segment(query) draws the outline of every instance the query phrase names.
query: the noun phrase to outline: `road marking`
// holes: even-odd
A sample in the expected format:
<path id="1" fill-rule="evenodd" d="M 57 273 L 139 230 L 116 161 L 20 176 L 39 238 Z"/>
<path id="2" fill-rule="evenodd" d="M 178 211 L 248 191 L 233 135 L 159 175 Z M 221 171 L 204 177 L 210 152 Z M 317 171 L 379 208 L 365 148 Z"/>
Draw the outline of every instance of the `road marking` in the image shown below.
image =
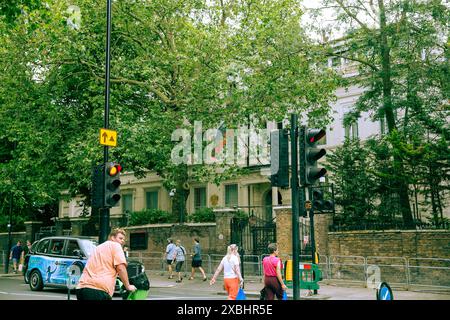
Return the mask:
<path id="1" fill-rule="evenodd" d="M 0 294 L 14 295 L 21 296 L 26 296 L 41 297 L 58 298 L 68 299 L 67 298 L 67 297 L 58 296 L 54 295 L 48 295 L 36 294 L 18 293 L 4 292 L 0 292 Z"/>
<path id="2" fill-rule="evenodd" d="M 211 300 L 211 298 L 215 298 L 216 297 L 208 296 L 195 296 L 185 297 L 175 296 L 171 297 L 163 296 L 153 296 L 149 297 L 145 300 L 184 300 L 182 299 L 191 300 Z M 223 299 L 219 299 L 217 300 L 221 300 Z"/>

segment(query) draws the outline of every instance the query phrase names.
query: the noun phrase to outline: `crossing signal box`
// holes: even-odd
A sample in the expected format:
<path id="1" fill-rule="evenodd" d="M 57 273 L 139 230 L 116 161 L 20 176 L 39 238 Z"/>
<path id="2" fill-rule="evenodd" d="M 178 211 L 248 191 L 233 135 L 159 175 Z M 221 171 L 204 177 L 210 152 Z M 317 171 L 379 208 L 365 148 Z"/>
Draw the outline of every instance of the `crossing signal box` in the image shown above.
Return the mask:
<path id="1" fill-rule="evenodd" d="M 319 212 L 326 211 L 333 211 L 334 205 L 333 201 L 329 200 L 325 200 L 323 197 L 323 193 L 322 191 L 317 189 L 313 189 L 312 193 L 312 197 L 313 201 L 312 202 L 312 206 L 315 211 L 321 211 Z"/>
<path id="2" fill-rule="evenodd" d="M 122 168 L 119 164 L 112 162 L 105 165 L 105 171 L 104 175 L 105 179 L 105 186 L 104 191 L 105 189 L 104 200 L 104 208 L 112 207 L 116 206 L 121 198 L 120 193 L 120 186 L 121 184 L 120 175 Z"/>
<path id="3" fill-rule="evenodd" d="M 325 130 L 321 129 L 310 128 L 302 127 L 300 131 L 300 136 L 299 140 L 300 146 L 300 183 L 303 185 L 312 185 L 316 182 L 327 173 L 327 169 L 318 167 L 317 161 L 326 155 L 326 150 L 322 148 L 317 148 L 317 142 L 326 135 Z"/>
<path id="4" fill-rule="evenodd" d="M 289 138 L 287 129 L 280 129 L 270 132 L 270 138 L 271 152 L 270 150 L 271 162 L 270 168 L 271 170 L 271 174 L 270 178 L 272 186 L 277 187 L 288 188 L 289 186 Z"/>
<path id="5" fill-rule="evenodd" d="M 104 168 L 105 168 L 104 164 L 102 164 L 94 167 L 92 173 L 92 178 L 91 201 L 91 206 L 94 208 L 102 208 L 103 206 L 104 194 Z"/>

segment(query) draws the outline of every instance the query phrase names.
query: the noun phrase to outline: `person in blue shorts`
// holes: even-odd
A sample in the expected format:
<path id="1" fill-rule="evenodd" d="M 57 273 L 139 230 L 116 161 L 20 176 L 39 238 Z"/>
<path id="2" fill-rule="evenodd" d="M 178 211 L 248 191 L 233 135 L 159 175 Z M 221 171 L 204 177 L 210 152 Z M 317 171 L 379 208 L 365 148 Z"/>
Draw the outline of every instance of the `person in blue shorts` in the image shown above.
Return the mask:
<path id="1" fill-rule="evenodd" d="M 176 246 L 171 238 L 168 238 L 167 241 L 166 254 L 166 260 L 168 267 L 169 275 L 168 279 L 173 279 L 173 271 L 172 266 L 174 263 L 174 258 L 176 250 Z"/>
<path id="2" fill-rule="evenodd" d="M 10 255 L 10 259 L 12 259 L 13 263 L 13 267 L 14 273 L 17 273 L 18 271 L 18 265 L 19 265 L 22 254 L 23 253 L 22 242 L 19 240 L 15 246 L 11 249 Z"/>

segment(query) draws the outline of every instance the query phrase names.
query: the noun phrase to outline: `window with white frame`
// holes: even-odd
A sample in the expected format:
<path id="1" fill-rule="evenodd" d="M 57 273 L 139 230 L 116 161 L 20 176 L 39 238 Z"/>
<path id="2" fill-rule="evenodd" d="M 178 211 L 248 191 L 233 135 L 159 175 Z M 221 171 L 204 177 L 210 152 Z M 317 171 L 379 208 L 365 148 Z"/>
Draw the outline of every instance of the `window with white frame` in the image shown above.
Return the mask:
<path id="1" fill-rule="evenodd" d="M 345 134 L 345 138 L 348 139 L 356 139 L 359 137 L 358 126 L 358 121 L 356 120 L 349 124 L 344 125 Z"/>
<path id="2" fill-rule="evenodd" d="M 238 185 L 236 184 L 230 184 L 225 186 L 225 207 L 230 207 L 237 206 L 238 204 Z"/>
<path id="3" fill-rule="evenodd" d="M 133 210 L 133 194 L 129 193 L 131 194 L 126 194 L 122 195 L 122 207 L 123 213 L 130 212 L 134 211 Z"/>
<path id="4" fill-rule="evenodd" d="M 194 210 L 195 210 L 206 207 L 206 187 L 197 187 L 199 188 L 194 188 Z"/>
<path id="5" fill-rule="evenodd" d="M 158 191 L 156 190 L 152 190 L 150 191 L 146 191 L 146 208 L 149 209 L 158 209 Z"/>

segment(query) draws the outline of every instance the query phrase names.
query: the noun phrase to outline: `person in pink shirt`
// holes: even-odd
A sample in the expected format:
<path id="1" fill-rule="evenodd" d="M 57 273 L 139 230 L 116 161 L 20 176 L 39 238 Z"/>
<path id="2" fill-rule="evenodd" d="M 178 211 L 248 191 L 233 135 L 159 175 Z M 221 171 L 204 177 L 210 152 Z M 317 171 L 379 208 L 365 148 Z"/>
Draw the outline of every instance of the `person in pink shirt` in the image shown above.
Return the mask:
<path id="1" fill-rule="evenodd" d="M 274 296 L 276 296 L 278 300 L 282 300 L 283 295 L 283 291 L 287 290 L 287 288 L 283 281 L 281 271 L 282 267 L 282 263 L 280 258 L 278 258 L 279 251 L 276 243 L 272 243 L 268 245 L 268 250 L 270 255 L 264 258 L 262 262 L 263 266 L 263 280 L 265 287 L 265 300 L 274 300 Z"/>
<path id="2" fill-rule="evenodd" d="M 126 266 L 127 262 L 122 246 L 124 245 L 126 233 L 123 229 L 117 228 L 109 234 L 109 240 L 97 246 L 95 250 L 89 258 L 78 283 L 76 294 L 78 300 L 111 300 L 114 293 L 115 282 L 118 274 L 127 291 L 135 291 L 136 287 L 129 282 Z"/>

